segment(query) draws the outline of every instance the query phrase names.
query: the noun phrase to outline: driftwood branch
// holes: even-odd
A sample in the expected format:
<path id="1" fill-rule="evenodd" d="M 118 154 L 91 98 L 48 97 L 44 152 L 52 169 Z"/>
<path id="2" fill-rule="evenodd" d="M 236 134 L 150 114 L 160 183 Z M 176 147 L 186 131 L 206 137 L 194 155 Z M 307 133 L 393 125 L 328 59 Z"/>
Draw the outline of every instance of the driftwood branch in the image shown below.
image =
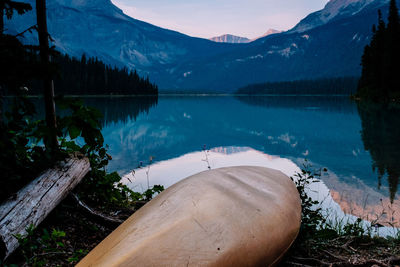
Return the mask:
<path id="1" fill-rule="evenodd" d="M 4 202 L 0 207 L 0 258 L 6 258 L 19 246 L 18 241 L 15 235 L 25 235 L 27 228 L 31 225 L 38 226 L 46 217 L 69 193 L 82 179 L 86 175 L 90 169 L 90 164 L 88 158 L 80 158 L 74 157 L 68 159 L 55 168 L 48 170 L 17 193 L 15 197 Z"/>
<path id="2" fill-rule="evenodd" d="M 119 219 L 110 217 L 103 214 L 99 212 L 94 210 L 81 200 L 79 198 L 75 193 L 70 194 L 80 208 L 90 215 L 93 218 L 102 223 L 110 224 L 116 226 L 120 225 L 120 224 L 124 221 Z"/>

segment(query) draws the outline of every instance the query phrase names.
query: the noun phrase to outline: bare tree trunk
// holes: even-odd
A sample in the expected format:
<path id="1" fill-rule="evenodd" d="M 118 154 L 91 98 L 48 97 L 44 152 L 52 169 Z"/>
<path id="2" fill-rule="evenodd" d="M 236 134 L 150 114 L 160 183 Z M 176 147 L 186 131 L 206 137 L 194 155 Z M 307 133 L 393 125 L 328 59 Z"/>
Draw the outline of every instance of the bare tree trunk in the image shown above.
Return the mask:
<path id="1" fill-rule="evenodd" d="M 56 149 L 58 145 L 56 130 L 57 129 L 55 109 L 54 96 L 54 84 L 48 69 L 49 64 L 50 60 L 50 54 L 48 38 L 46 11 L 46 0 L 36 0 L 36 8 L 38 31 L 39 43 L 40 51 L 40 55 L 41 61 L 45 71 L 43 83 L 44 91 L 44 96 L 46 116 L 46 121 L 47 125 L 50 130 L 51 134 L 46 141 L 46 147 L 52 150 Z"/>

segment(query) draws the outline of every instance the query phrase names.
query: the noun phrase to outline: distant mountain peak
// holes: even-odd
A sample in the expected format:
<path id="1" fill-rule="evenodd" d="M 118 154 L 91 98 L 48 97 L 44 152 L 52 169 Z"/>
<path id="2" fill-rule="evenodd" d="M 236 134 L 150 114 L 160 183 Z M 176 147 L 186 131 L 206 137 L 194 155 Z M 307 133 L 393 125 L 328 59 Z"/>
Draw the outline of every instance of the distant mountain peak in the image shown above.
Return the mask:
<path id="1" fill-rule="evenodd" d="M 390 0 L 330 0 L 323 9 L 316 12 L 312 13 L 299 22 L 290 32 L 303 32 L 322 25 L 325 24 L 333 19 L 340 17 L 355 15 L 362 10 L 367 6 L 373 3 L 379 3 L 383 4 L 388 2 Z"/>
<path id="2" fill-rule="evenodd" d="M 273 34 L 281 33 L 283 31 L 281 31 L 274 29 L 271 28 L 265 33 L 263 35 L 253 39 L 249 39 L 245 37 L 241 37 L 229 34 L 222 35 L 217 37 L 210 38 L 209 40 L 216 42 L 227 43 L 248 43 L 253 41 L 267 36 Z"/>
<path id="3" fill-rule="evenodd" d="M 245 37 L 241 37 L 229 34 L 224 34 L 226 35 L 223 35 L 211 38 L 209 40 L 216 42 L 227 43 L 247 43 L 251 41 L 251 40 Z"/>
<path id="4" fill-rule="evenodd" d="M 250 43 L 250 39 L 228 34 L 208 40 L 193 38 L 177 32 L 161 28 L 127 16 L 109 0 L 47 0 L 48 18 L 48 27 L 58 51 L 80 58 L 83 53 L 91 57 L 97 57 L 108 64 L 135 69 L 142 75 L 147 75 L 163 89 L 204 90 L 227 92 L 248 84 L 299 79 L 312 79 L 328 77 L 359 76 L 362 51 L 366 44 L 370 42 L 372 25 L 377 22 L 377 11 L 388 4 L 389 0 L 331 0 L 324 9 L 311 14 L 304 19 L 293 29 L 281 34 L 275 34 L 276 30 L 268 30 L 262 39 L 249 44 L 235 45 L 227 43 Z M 21 16 L 14 16 L 12 20 L 4 20 L 7 33 L 16 35 L 37 22 L 34 11 Z M 37 44 L 37 34 L 26 32 L 22 41 L 28 44 Z M 23 0 L 34 6 L 36 0 Z"/>
<path id="5" fill-rule="evenodd" d="M 274 29 L 270 28 L 272 29 L 270 29 L 265 33 L 263 35 L 256 38 L 252 40 L 252 41 L 268 36 L 274 34 L 281 33 L 282 31 Z"/>
<path id="6" fill-rule="evenodd" d="M 281 33 L 282 31 L 274 29 L 270 28 L 272 29 L 270 29 L 263 35 L 261 36 L 264 37 L 272 34 Z"/>

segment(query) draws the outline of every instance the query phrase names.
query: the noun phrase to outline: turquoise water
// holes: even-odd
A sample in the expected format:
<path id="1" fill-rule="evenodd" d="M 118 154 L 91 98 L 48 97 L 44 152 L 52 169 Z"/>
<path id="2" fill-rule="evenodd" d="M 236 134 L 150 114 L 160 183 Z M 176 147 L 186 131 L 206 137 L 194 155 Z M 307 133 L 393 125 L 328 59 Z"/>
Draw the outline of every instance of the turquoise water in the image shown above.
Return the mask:
<path id="1" fill-rule="evenodd" d="M 393 199 L 393 205 L 399 205 L 398 181 L 400 152 L 399 146 L 400 136 L 399 111 L 396 107 L 386 112 L 382 109 L 367 105 L 359 107 L 346 97 L 276 97 L 190 96 L 162 96 L 157 99 L 139 98 L 109 98 L 87 99 L 88 103 L 101 109 L 105 115 L 103 134 L 113 159 L 108 169 L 125 174 L 130 172 L 141 163 L 148 165 L 150 156 L 154 157 L 153 163 L 170 160 L 192 152 L 202 151 L 204 145 L 209 149 L 225 147 L 250 148 L 267 154 L 289 159 L 299 165 L 306 159 L 316 167 L 326 167 L 329 171 L 329 175 L 323 177 L 324 182 L 343 208 L 355 213 L 352 209 L 373 209 L 374 213 L 380 204 L 391 205 L 389 200 Z M 374 112 L 374 108 L 380 112 Z"/>

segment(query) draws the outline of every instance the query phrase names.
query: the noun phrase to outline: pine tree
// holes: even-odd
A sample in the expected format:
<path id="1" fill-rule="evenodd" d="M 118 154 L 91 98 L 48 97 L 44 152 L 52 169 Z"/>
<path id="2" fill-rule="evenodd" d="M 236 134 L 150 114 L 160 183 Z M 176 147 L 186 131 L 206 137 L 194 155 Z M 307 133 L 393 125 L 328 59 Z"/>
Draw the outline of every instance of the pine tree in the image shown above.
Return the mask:
<path id="1" fill-rule="evenodd" d="M 393 30 L 394 31 L 398 33 L 399 27 L 399 11 L 396 4 L 396 0 L 391 0 L 390 3 L 389 11 L 388 24 L 388 30 L 391 31 Z"/>
<path id="2" fill-rule="evenodd" d="M 400 23 L 398 11 L 396 4 L 396 0 L 391 0 L 389 10 L 388 25 L 383 21 L 381 11 L 378 12 L 378 27 L 373 26 L 373 35 L 370 44 L 365 47 L 361 62 L 362 68 L 362 75 L 359 83 L 357 95 L 362 98 L 370 99 L 376 102 L 386 102 L 391 100 L 400 98 L 400 39 Z"/>
<path id="3" fill-rule="evenodd" d="M 390 93 L 389 95 L 391 98 L 395 97 L 399 97 L 400 88 L 400 78 L 399 74 L 400 64 L 400 23 L 398 9 L 396 5 L 396 0 L 391 0 L 390 4 L 387 28 L 386 33 L 386 45 L 385 50 L 387 54 L 385 60 L 387 65 L 383 67 L 387 73 L 386 77 L 387 81 L 386 85 Z"/>
<path id="4" fill-rule="evenodd" d="M 11 0 L 0 0 L 0 65 L 2 69 L 0 73 L 0 125 L 3 121 L 3 95 L 5 92 L 7 86 L 10 87 L 17 88 L 25 82 L 25 76 L 20 74 L 24 74 L 29 77 L 28 73 L 31 69 L 27 69 L 27 61 L 25 57 L 26 49 L 16 37 L 4 34 L 4 15 L 6 15 L 7 19 L 11 19 L 15 11 L 20 15 L 21 15 L 32 9 L 31 5 L 27 3 L 10 1 Z"/>
<path id="5" fill-rule="evenodd" d="M 1 0 L 0 3 L 0 10 L 1 14 L 0 21 L 0 34 L 3 34 L 4 28 L 4 15 L 6 15 L 7 19 L 11 19 L 15 11 L 20 15 L 21 15 L 33 9 L 29 3 L 19 2 L 8 0 Z"/>

